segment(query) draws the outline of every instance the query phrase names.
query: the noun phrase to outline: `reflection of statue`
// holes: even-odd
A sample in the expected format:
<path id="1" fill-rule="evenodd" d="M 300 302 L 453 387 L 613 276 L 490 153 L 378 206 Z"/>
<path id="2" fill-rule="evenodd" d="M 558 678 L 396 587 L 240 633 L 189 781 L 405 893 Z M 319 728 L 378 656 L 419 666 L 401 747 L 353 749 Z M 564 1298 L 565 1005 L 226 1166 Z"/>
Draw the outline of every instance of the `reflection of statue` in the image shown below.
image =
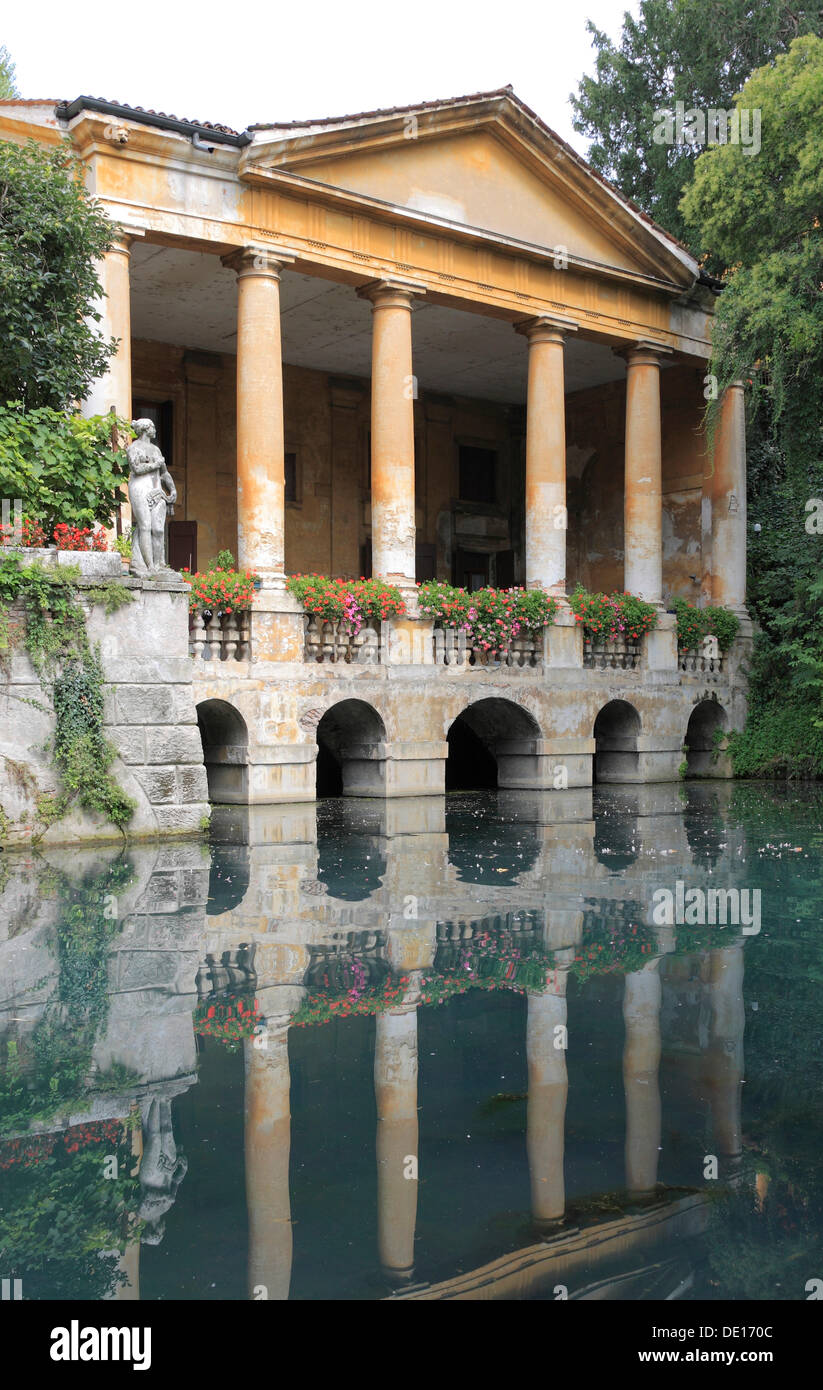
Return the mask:
<path id="1" fill-rule="evenodd" d="M 167 514 L 171 515 L 178 494 L 160 449 L 154 444 L 155 430 L 153 422 L 148 419 L 139 419 L 131 423 L 138 436 L 127 448 L 126 454 L 130 469 L 128 487 L 133 519 L 131 574 L 136 577 L 164 577 L 173 573 L 166 564 L 165 547 L 165 526 Z"/>
<path id="2" fill-rule="evenodd" d="M 164 1217 L 173 1205 L 179 1185 L 187 1171 L 188 1164 L 184 1155 L 178 1153 L 172 1130 L 170 1102 L 166 1100 L 151 1100 L 143 1121 L 143 1151 L 139 1173 L 142 1194 L 138 1215 L 146 1223 L 141 1238 L 143 1244 L 160 1244 L 164 1233 Z"/>

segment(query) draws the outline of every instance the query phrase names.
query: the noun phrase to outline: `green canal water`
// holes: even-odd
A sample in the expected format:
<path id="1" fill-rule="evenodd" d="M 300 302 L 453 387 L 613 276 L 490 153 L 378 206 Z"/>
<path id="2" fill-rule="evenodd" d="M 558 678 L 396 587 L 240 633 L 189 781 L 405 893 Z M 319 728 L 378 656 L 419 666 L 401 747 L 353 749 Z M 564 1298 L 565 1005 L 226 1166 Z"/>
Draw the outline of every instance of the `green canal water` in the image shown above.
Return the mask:
<path id="1" fill-rule="evenodd" d="M 692 784 L 557 793 L 477 792 L 402 804 L 332 800 L 305 807 L 218 808 L 208 846 L 174 841 L 143 848 L 45 848 L 0 857 L 0 1272 L 25 1299 L 133 1298 L 145 1300 L 555 1298 L 805 1300 L 823 1275 L 823 795 L 817 790 Z"/>

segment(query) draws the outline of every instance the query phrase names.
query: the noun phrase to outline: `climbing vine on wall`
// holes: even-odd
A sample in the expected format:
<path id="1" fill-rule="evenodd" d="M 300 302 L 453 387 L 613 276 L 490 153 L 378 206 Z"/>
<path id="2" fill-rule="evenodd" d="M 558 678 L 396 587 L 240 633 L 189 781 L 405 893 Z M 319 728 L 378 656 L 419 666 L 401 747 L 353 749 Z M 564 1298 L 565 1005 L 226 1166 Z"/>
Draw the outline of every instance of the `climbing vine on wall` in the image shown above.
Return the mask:
<path id="1" fill-rule="evenodd" d="M 62 1110 L 78 1105 L 87 1092 L 94 1046 L 104 1027 L 109 1011 L 108 957 L 111 940 L 118 931 L 117 896 L 133 879 L 134 871 L 130 863 L 119 860 L 78 884 L 57 871 L 54 885 L 60 905 L 55 938 L 58 972 L 57 988 L 20 1055 L 16 1043 L 7 1040 L 0 1062 L 0 1138 L 27 1130 L 33 1121 L 46 1122 Z M 95 1080 L 99 1090 L 122 1079 L 111 1073 Z"/>
<path id="2" fill-rule="evenodd" d="M 0 648 L 7 654 L 11 639 L 10 610 L 14 603 L 22 605 L 25 629 L 23 641 L 40 682 L 51 698 L 56 721 L 51 755 L 63 785 L 57 796 L 40 796 L 37 816 L 44 830 L 74 805 L 102 814 L 106 820 L 122 829 L 131 817 L 136 806 L 109 772 L 117 753 L 103 732 L 103 674 L 99 653 L 90 645 L 80 592 L 110 613 L 132 600 L 131 592 L 115 580 L 79 588 L 79 572 L 71 567 L 51 568 L 37 562 L 24 566 L 16 555 L 0 560 Z"/>

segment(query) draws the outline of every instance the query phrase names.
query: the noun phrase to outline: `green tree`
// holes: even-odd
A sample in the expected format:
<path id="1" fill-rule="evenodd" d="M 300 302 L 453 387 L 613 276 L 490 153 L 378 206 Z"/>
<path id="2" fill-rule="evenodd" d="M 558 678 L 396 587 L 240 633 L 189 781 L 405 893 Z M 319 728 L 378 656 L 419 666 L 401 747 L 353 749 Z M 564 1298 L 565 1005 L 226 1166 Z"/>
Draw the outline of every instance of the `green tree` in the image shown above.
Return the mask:
<path id="1" fill-rule="evenodd" d="M 762 628 L 754 663 L 751 714 L 744 738 L 732 741 L 732 755 L 740 772 L 823 773 L 823 542 L 823 228 L 823 147 L 818 130 L 823 103 L 823 39 L 808 35 L 794 41 L 788 52 L 754 73 L 740 92 L 737 104 L 761 111 L 761 149 L 757 157 L 747 156 L 740 145 L 719 145 L 701 154 L 681 206 L 688 225 L 697 230 L 723 269 L 726 286 L 716 307 L 711 368 L 721 387 L 741 378 L 749 385 L 749 487 L 751 519 L 762 524 L 761 534 L 750 538 L 749 601 Z"/>
<path id="2" fill-rule="evenodd" d="M 21 401 L 26 409 L 42 406 L 66 409 L 85 396 L 91 383 L 103 373 L 116 347 L 116 340 L 104 341 L 95 326 L 102 319 L 97 303 L 101 290 L 95 264 L 112 245 L 114 226 L 84 186 L 83 169 L 66 141 L 55 149 L 45 150 L 31 141 L 24 145 L 0 141 L 0 402 Z"/>
<path id="3" fill-rule="evenodd" d="M 682 101 L 687 109 L 728 109 L 750 72 L 786 50 L 798 35 L 823 32 L 823 12 L 818 5 L 794 5 L 778 0 L 711 0 L 641 0 L 637 19 L 625 12 L 621 40 L 616 44 L 590 21 L 587 26 L 597 52 L 595 77 L 583 76 L 576 95 L 571 95 L 575 129 L 593 141 L 587 157 L 595 169 L 618 184 L 621 190 L 677 237 L 685 238 L 698 255 L 703 249 L 700 225 L 687 228 L 679 204 L 680 196 L 691 181 L 700 149 L 695 145 L 654 143 L 655 111 L 674 111 L 676 102 Z"/>
<path id="4" fill-rule="evenodd" d="M 8 51 L 4 45 L 0 45 L 0 100 L 16 97 L 19 93 L 16 84 L 16 78 L 15 65 Z"/>

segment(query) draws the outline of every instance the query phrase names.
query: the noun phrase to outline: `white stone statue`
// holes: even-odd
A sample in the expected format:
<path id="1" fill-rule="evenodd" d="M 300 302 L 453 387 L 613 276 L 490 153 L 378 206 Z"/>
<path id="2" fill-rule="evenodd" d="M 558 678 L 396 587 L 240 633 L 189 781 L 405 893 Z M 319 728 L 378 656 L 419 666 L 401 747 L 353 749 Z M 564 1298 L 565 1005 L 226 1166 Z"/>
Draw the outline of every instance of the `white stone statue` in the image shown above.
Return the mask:
<path id="1" fill-rule="evenodd" d="M 176 489 L 160 449 L 154 443 L 155 427 L 152 421 L 144 418 L 131 422 L 138 437 L 127 447 L 126 454 L 129 465 L 128 493 L 132 512 L 132 556 L 129 572 L 132 576 L 142 578 L 175 577 L 166 560 L 166 518 L 173 513 L 173 505 L 177 497 Z"/>

